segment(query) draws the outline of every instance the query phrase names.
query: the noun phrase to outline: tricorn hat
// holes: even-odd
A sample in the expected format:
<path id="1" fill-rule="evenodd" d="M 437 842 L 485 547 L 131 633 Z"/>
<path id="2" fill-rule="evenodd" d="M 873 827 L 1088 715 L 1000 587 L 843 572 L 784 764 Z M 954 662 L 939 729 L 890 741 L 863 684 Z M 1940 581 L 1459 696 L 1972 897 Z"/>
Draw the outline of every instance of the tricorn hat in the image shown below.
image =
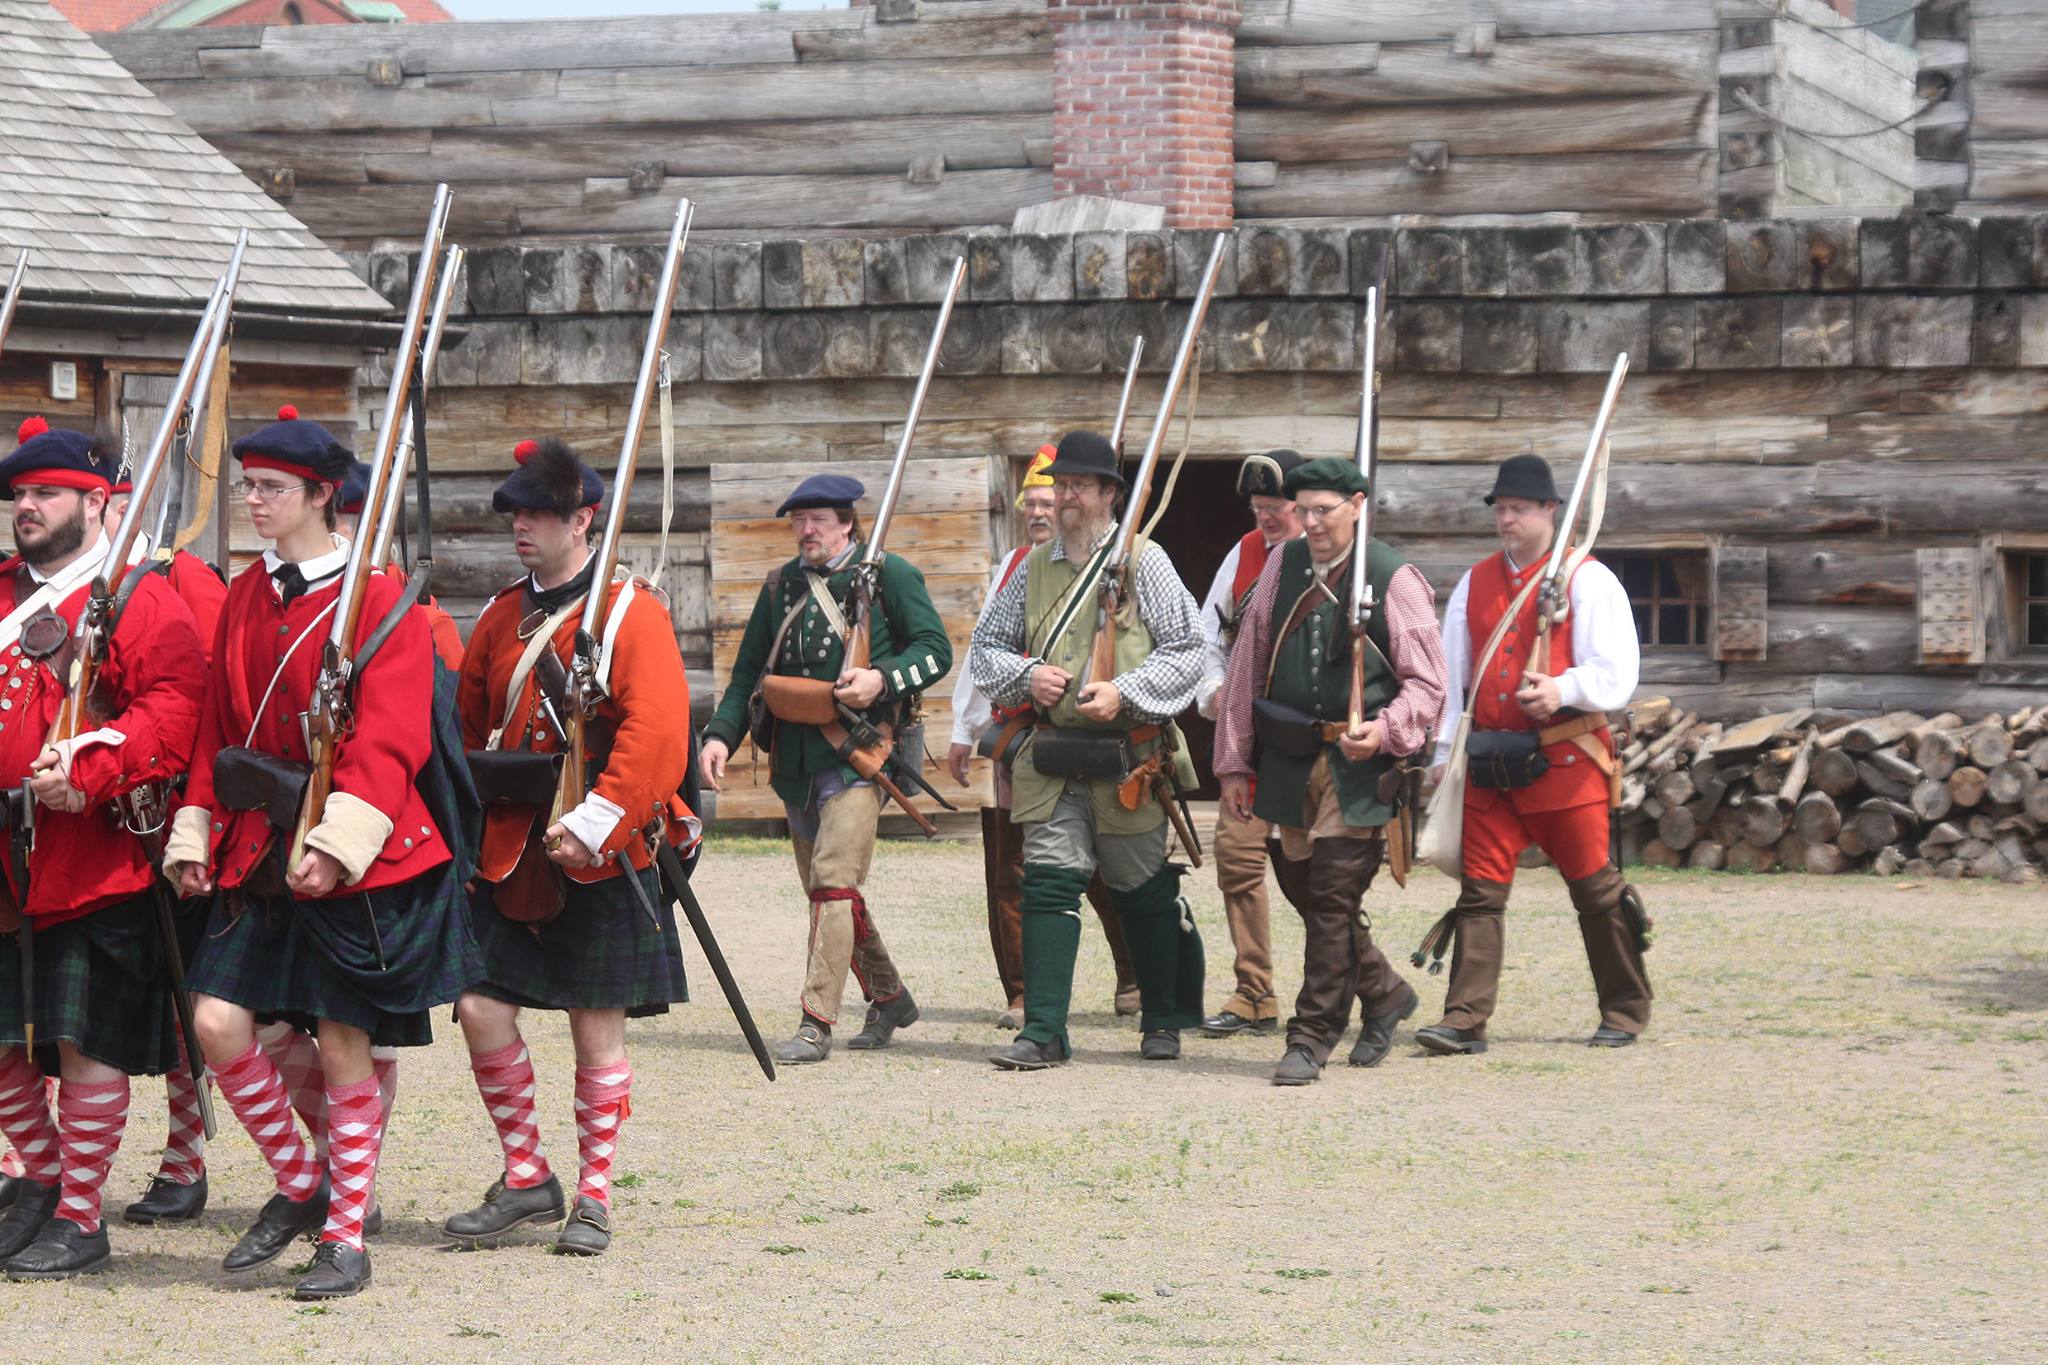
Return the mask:
<path id="1" fill-rule="evenodd" d="M 1247 498 L 1262 496 L 1275 498 L 1289 496 L 1283 491 L 1288 474 L 1308 461 L 1303 455 L 1291 449 L 1281 448 L 1248 457 L 1241 464 L 1236 485 L 1237 495 Z"/>

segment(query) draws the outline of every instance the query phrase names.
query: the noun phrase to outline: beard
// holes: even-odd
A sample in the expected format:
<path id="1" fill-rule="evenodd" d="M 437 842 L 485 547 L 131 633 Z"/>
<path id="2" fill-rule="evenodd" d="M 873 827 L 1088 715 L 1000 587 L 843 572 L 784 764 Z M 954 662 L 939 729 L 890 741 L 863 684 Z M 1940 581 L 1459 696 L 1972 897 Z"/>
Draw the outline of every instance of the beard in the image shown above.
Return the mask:
<path id="1" fill-rule="evenodd" d="M 38 570 L 51 563 L 66 559 L 76 553 L 84 543 L 86 527 L 82 512 L 60 522 L 42 521 L 44 536 L 39 543 L 32 546 L 22 543 L 21 528 L 16 526 L 17 547 L 24 561 Z"/>

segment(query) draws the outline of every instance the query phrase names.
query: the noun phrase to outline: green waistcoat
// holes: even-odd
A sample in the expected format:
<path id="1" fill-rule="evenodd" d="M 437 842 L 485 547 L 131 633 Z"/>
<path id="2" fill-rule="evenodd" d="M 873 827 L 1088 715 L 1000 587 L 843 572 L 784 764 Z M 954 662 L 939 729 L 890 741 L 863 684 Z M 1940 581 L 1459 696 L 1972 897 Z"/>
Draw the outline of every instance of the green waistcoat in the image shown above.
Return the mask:
<path id="1" fill-rule="evenodd" d="M 1264 695 L 1325 721 L 1348 721 L 1352 646 L 1348 610 L 1314 587 L 1314 571 L 1306 538 L 1298 538 L 1283 545 L 1271 630 L 1282 630 L 1306 592 L 1320 604 L 1304 612 L 1296 627 L 1274 645 L 1271 678 Z M 1366 830 L 1385 824 L 1392 812 L 1378 797 L 1378 782 L 1395 761 L 1383 752 L 1361 763 L 1344 758 L 1335 742 L 1324 745 L 1345 825 Z M 1304 797 L 1315 758 L 1293 759 L 1259 746 L 1254 814 L 1278 825 L 1297 828 L 1304 826 Z M 1364 699 L 1364 716 L 1373 718 L 1397 695 L 1400 685 L 1389 664 L 1390 644 L 1383 610 L 1375 609 L 1368 622 Z M 1375 539 L 1368 546 L 1367 573 L 1375 601 L 1384 604 L 1389 580 L 1406 562 L 1390 547 Z M 1338 573 L 1337 594 L 1348 599 L 1351 568 L 1348 555 Z"/>
<path id="2" fill-rule="evenodd" d="M 1098 611 L 1094 601 L 1099 583 L 1088 587 L 1087 596 L 1058 640 L 1046 639 L 1086 564 L 1052 556 L 1053 541 L 1036 547 L 1022 566 L 1026 575 L 1025 652 L 1062 669 L 1078 679 L 1046 717 L 1053 725 L 1064 728 L 1130 730 L 1143 723 L 1126 716 L 1107 724 L 1082 717 L 1077 708 L 1077 697 L 1093 644 Z M 1038 773 L 1029 740 L 1016 758 L 1012 773 L 1013 817 L 1020 825 L 1048 819 L 1067 779 Z M 1157 829 L 1167 816 L 1149 792 L 1135 811 L 1124 809 L 1112 784 L 1100 780 L 1089 784 L 1098 834 L 1138 835 Z M 1134 593 L 1125 596 L 1118 620 L 1114 654 L 1115 676 L 1121 677 L 1142 665 L 1152 652 L 1153 640 L 1138 615 Z M 1197 781 L 1184 742 L 1175 729 L 1174 770 L 1183 790 L 1192 791 Z M 1157 738 L 1132 746 L 1135 760 L 1146 758 L 1163 742 Z M 1135 568 L 1149 544 L 1141 538 L 1133 543 L 1130 564 Z"/>
<path id="3" fill-rule="evenodd" d="M 735 749 L 746 732 L 748 699 L 763 672 L 812 679 L 837 679 L 843 667 L 844 642 L 809 593 L 801 560 L 793 557 L 760 592 L 736 657 L 729 683 L 705 735 Z M 894 553 L 883 554 L 870 635 L 870 663 L 882 674 L 884 687 L 875 705 L 862 714 L 872 723 L 897 725 L 909 697 L 932 686 L 949 670 L 952 660 L 950 640 L 918 569 Z M 813 777 L 836 767 L 843 781 L 853 782 L 859 775 L 839 758 L 817 727 L 780 723 L 771 763 L 771 783 L 781 800 L 800 807 L 808 804 Z M 851 595 L 853 569 L 865 550 L 856 543 L 844 568 L 827 576 L 826 588 L 844 612 Z M 778 629 L 794 605 L 806 603 L 785 634 L 775 659 L 768 658 Z"/>

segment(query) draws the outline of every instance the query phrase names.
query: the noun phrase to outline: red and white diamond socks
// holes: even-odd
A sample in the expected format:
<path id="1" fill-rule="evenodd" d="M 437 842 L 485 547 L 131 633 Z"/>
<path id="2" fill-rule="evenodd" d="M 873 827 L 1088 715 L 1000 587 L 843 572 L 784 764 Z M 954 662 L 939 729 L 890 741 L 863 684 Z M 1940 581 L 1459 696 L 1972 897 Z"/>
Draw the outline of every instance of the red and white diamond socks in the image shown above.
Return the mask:
<path id="1" fill-rule="evenodd" d="M 522 1039 L 486 1053 L 471 1054 L 472 1067 L 480 1095 L 499 1136 L 504 1154 L 506 1187 L 521 1190 L 545 1183 L 552 1173 L 541 1147 L 536 1111 L 536 1083 L 530 1055 Z"/>
<path id="2" fill-rule="evenodd" d="M 589 1197 L 610 1208 L 611 1174 L 620 1129 L 630 1110 L 631 1067 L 624 1057 L 616 1064 L 576 1068 L 575 1109 L 578 1133 L 580 1167 L 578 1197 Z"/>

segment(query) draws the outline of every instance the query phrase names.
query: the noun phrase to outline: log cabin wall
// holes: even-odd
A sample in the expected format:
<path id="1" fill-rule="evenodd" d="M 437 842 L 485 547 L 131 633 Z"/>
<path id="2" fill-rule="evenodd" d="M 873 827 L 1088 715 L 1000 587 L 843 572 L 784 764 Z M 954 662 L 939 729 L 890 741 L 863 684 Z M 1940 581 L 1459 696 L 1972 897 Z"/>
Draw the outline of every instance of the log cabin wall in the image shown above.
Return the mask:
<path id="1" fill-rule="evenodd" d="M 1490 543 L 1482 495 L 1495 461 L 1523 450 L 1574 463 L 1616 349 L 1636 360 L 1613 433 L 1615 461 L 1602 552 L 1690 557 L 1704 638 L 1653 655 L 1643 685 L 1717 717 L 1809 706 L 1977 711 L 2032 705 L 2048 680 L 2048 656 L 2029 655 L 2009 631 L 2009 557 L 2048 548 L 2048 291 L 2048 220 L 1929 217 L 1398 230 L 1240 227 L 1210 320 L 1192 459 L 1225 462 L 1283 444 L 1317 455 L 1348 451 L 1355 420 L 1363 279 L 1384 245 L 1393 249 L 1394 337 L 1383 405 L 1383 534 L 1421 563 L 1442 596 Z M 1008 544 L 1008 497 L 1018 463 L 1065 428 L 1108 421 L 1130 337 L 1147 336 L 1150 375 L 1138 393 L 1145 422 L 1212 233 L 1167 232 L 711 242 L 693 247 L 671 336 L 680 455 L 676 615 L 700 697 L 712 691 L 711 466 L 778 465 L 789 483 L 826 461 L 883 459 L 893 450 L 947 265 L 964 252 L 971 267 L 915 448 L 919 458 L 992 458 L 990 551 Z M 482 250 L 469 261 L 467 340 L 444 356 L 430 415 L 444 570 L 438 586 L 461 617 L 516 574 L 487 498 L 520 438 L 558 431 L 605 465 L 623 430 L 651 265 L 646 248 L 597 245 Z M 1219 499 L 1190 561 L 1242 534 L 1243 509 Z M 650 434 L 630 529 L 652 535 L 658 452 Z M 379 288 L 401 292 L 408 262 L 398 252 L 361 258 Z"/>
<path id="2" fill-rule="evenodd" d="M 970 0 L 841 10 L 556 22 L 224 28 L 101 35 L 102 44 L 189 123 L 333 247 L 368 248 L 419 216 L 437 179 L 456 186 L 452 236 L 471 244 L 655 237 L 681 194 L 699 202 L 698 231 L 752 237 L 847 231 L 870 235 L 1010 223 L 1018 210 L 1053 198 L 1055 26 L 1043 0 Z M 1723 31 L 1746 42 L 1775 27 L 1752 0 L 1242 0 L 1235 44 L 1235 211 L 1238 219 L 1335 220 L 1546 214 L 1615 220 L 1714 215 L 1724 167 L 1769 176 L 1779 157 L 1770 146 L 1724 149 Z"/>

